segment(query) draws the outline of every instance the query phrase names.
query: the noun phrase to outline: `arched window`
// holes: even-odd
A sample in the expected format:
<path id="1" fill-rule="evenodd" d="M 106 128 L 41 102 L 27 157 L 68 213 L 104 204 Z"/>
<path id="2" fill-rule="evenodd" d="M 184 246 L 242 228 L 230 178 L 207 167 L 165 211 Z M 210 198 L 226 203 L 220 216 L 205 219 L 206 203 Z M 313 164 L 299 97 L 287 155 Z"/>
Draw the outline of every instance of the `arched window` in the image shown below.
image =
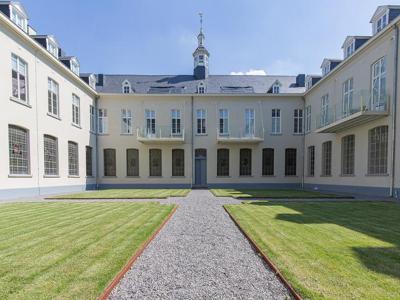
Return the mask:
<path id="1" fill-rule="evenodd" d="M 200 82 L 197 88 L 197 93 L 200 94 L 204 94 L 205 92 L 205 86 L 203 82 Z"/>
<path id="2" fill-rule="evenodd" d="M 9 171 L 11 175 L 30 174 L 30 160 L 29 137 L 29 133 L 26 129 L 13 125 L 9 125 L 8 129 L 9 131 Z"/>
<path id="3" fill-rule="evenodd" d="M 131 86 L 129 82 L 130 81 L 125 80 L 122 85 L 122 91 L 124 94 L 128 94 L 131 93 Z"/>

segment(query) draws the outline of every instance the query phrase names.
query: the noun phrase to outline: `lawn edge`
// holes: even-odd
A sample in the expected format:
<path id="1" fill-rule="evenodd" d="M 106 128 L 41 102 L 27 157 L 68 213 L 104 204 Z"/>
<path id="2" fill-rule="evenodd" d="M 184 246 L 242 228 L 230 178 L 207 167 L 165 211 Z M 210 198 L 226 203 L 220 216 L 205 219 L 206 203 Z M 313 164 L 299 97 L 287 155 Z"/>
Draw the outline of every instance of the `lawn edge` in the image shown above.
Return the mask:
<path id="1" fill-rule="evenodd" d="M 240 225 L 239 221 L 232 215 L 226 207 L 225 204 L 223 207 L 226 212 L 231 219 L 235 224 L 237 227 L 250 243 L 254 249 L 255 249 L 265 262 L 279 279 L 283 284 L 289 291 L 296 300 L 303 300 L 301 296 L 300 296 L 289 282 L 283 275 L 281 272 L 275 265 L 272 261 L 261 249 L 258 245 L 247 233 Z"/>
<path id="2" fill-rule="evenodd" d="M 179 206 L 180 205 L 176 205 L 157 229 L 139 248 L 113 279 L 106 287 L 101 294 L 97 299 L 100 300 L 107 300 L 111 293 L 114 289 L 119 283 L 125 275 L 131 268 L 132 266 L 144 251 L 147 247 L 154 239 L 172 217 L 176 211 Z"/>

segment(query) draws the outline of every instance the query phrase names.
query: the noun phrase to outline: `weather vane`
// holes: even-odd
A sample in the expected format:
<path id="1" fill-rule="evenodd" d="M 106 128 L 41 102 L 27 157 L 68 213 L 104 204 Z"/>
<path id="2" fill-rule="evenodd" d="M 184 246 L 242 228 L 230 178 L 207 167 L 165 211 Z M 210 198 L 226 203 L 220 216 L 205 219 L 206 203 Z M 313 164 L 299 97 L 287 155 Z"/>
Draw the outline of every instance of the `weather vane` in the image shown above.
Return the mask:
<path id="1" fill-rule="evenodd" d="M 200 20 L 200 30 L 202 33 L 203 25 L 203 13 L 201 12 L 199 12 Z"/>

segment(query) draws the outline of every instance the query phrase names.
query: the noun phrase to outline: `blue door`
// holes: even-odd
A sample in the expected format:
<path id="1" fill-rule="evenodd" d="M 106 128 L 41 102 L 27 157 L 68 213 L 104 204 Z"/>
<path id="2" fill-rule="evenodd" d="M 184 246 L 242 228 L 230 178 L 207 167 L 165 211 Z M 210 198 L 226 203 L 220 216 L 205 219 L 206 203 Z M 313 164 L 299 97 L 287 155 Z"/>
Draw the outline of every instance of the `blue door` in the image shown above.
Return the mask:
<path id="1" fill-rule="evenodd" d="M 206 149 L 196 149 L 195 152 L 195 184 L 194 182 L 195 187 L 207 187 L 207 153 Z"/>

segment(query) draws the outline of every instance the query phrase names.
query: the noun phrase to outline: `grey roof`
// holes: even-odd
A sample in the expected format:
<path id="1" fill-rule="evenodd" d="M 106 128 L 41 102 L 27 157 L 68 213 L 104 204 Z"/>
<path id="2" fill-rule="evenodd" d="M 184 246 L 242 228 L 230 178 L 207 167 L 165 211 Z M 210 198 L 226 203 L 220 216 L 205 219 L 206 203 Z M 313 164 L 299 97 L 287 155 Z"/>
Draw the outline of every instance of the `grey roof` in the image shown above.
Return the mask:
<path id="1" fill-rule="evenodd" d="M 197 80 L 191 75 L 113 75 L 97 74 L 98 82 L 96 88 L 99 93 L 122 93 L 122 83 L 126 80 L 130 83 L 133 93 L 144 94 L 196 94 L 198 86 L 200 82 L 204 82 L 206 89 L 206 94 L 247 94 L 265 94 L 271 92 L 272 85 L 278 80 L 281 84 L 280 93 L 304 93 L 306 88 L 296 85 L 296 76 L 276 76 L 268 75 L 264 76 L 254 75 L 211 75 L 207 78 L 203 80 Z"/>

